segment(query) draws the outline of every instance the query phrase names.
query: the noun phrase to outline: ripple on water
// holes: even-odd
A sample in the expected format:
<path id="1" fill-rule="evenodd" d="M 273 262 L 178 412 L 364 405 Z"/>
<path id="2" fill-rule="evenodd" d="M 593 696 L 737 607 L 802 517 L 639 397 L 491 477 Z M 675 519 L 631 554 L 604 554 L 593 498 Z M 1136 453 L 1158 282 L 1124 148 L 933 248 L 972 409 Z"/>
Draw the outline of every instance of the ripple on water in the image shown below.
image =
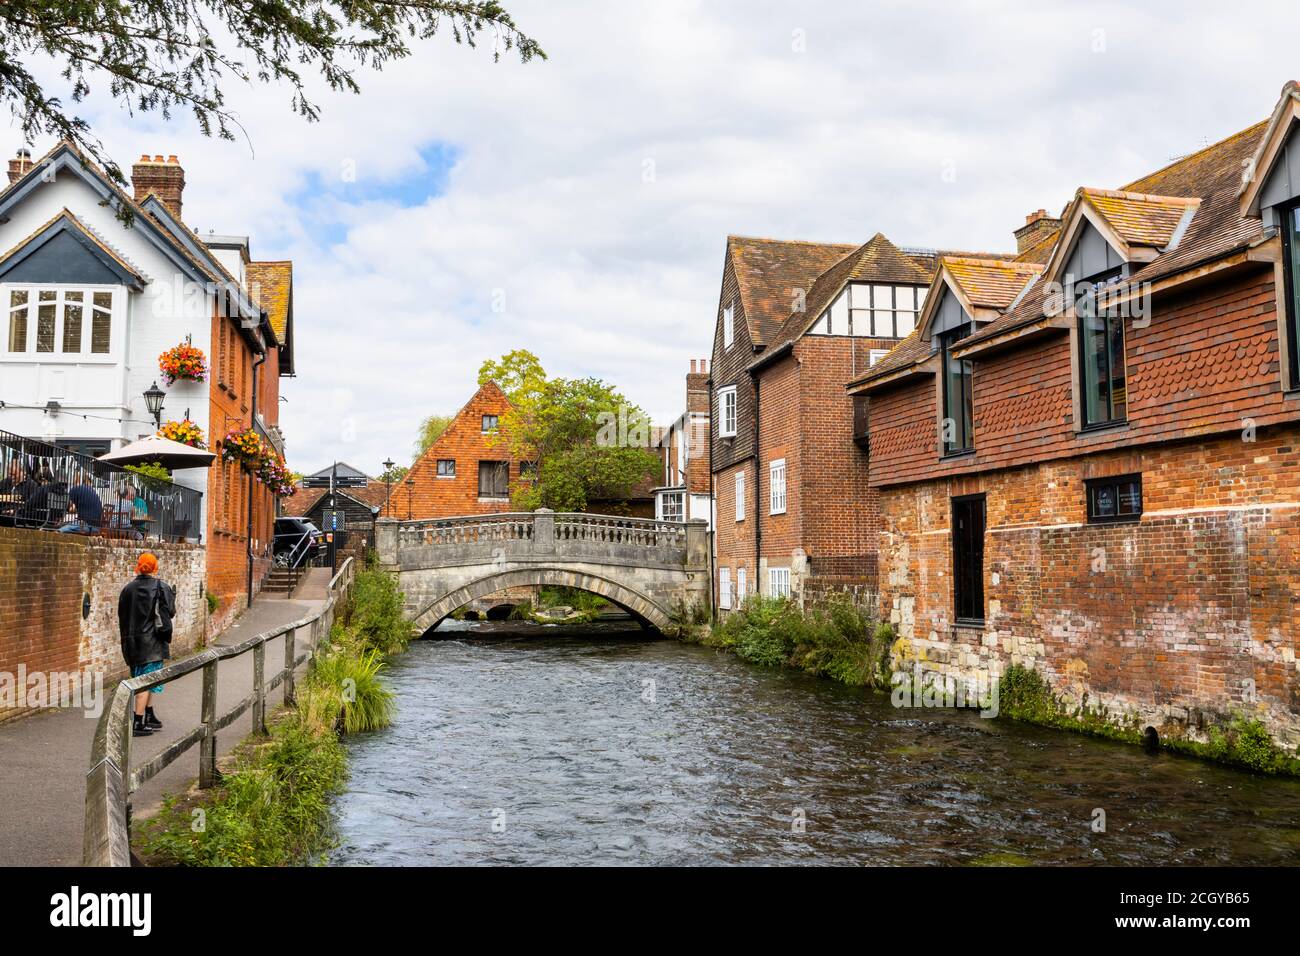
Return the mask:
<path id="1" fill-rule="evenodd" d="M 352 780 L 337 806 L 339 845 L 330 858 L 335 864 L 686 864 L 831 863 L 929 865 L 1300 863 L 1300 783 L 1252 777 L 1195 761 L 1007 722 L 988 722 L 968 712 L 914 711 L 901 718 L 887 698 L 796 673 L 755 668 L 727 655 L 632 633 L 574 638 L 554 633 L 523 638 L 468 626 L 452 640 L 420 641 L 391 663 L 385 678 L 398 696 L 397 720 L 388 730 L 348 739 Z M 1090 829 L 1097 807 L 1106 810 L 1106 833 Z"/>

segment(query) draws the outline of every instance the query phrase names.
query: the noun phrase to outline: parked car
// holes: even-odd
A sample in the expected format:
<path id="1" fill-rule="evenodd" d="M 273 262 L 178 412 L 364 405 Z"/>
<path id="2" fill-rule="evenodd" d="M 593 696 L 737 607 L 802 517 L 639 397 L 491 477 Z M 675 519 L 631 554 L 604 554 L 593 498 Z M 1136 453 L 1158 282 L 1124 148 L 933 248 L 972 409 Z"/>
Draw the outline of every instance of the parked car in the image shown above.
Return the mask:
<path id="1" fill-rule="evenodd" d="M 273 564 L 278 567 L 298 567 L 313 560 L 321 552 L 323 535 L 311 521 L 298 517 L 279 517 L 275 519 L 273 545 Z"/>

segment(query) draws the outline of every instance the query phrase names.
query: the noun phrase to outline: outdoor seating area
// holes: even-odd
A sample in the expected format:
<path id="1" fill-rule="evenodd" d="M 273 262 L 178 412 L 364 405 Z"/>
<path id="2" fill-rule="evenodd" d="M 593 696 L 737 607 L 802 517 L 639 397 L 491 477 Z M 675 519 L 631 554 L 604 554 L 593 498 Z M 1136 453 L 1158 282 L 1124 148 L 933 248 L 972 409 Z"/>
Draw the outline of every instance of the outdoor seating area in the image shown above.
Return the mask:
<path id="1" fill-rule="evenodd" d="M 202 493 L 158 477 L 149 476 L 45 442 L 0 431 L 0 526 L 138 541 L 199 541 Z"/>

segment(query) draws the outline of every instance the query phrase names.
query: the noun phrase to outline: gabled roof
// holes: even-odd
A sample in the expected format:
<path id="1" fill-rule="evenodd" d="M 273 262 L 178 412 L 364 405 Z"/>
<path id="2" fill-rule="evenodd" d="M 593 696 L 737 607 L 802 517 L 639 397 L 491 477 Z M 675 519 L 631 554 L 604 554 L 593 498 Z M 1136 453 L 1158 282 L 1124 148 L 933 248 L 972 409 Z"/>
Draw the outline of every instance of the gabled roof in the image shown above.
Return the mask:
<path id="1" fill-rule="evenodd" d="M 888 378 L 925 360 L 932 354 L 929 327 L 946 291 L 951 291 L 966 312 L 973 318 L 1008 309 L 1018 302 L 1041 274 L 1043 267 L 1037 263 L 1003 259 L 976 258 L 969 256 L 942 256 L 915 330 L 849 385 L 853 387 Z"/>
<path id="2" fill-rule="evenodd" d="M 50 242 L 61 236 L 69 236 L 123 283 L 137 291 L 143 288 L 147 280 L 134 265 L 129 263 L 68 209 L 64 209 L 0 257 L 0 276 L 8 274 Z"/>
<path id="3" fill-rule="evenodd" d="M 282 347 L 282 371 L 293 373 L 292 324 L 292 288 L 293 284 L 292 261 L 277 261 L 251 262 L 246 266 L 245 279 L 250 294 L 266 315 L 277 341 Z"/>
<path id="4" fill-rule="evenodd" d="M 1190 225 L 1201 202 L 1199 197 L 1168 196 L 1080 187 L 1066 212 L 1059 239 L 1047 264 L 1046 274 L 1049 281 L 1058 279 L 1085 224 L 1090 224 L 1122 259 L 1128 262 L 1147 262 L 1157 257 L 1159 253 L 1175 247 Z"/>
<path id="5" fill-rule="evenodd" d="M 155 194 L 150 193 L 138 205 L 172 237 L 192 258 L 198 262 L 211 274 L 217 285 L 228 292 L 232 301 L 237 305 L 241 317 L 254 321 L 260 320 L 260 310 L 237 280 L 211 252 L 198 236 L 182 221 Z"/>
<path id="6" fill-rule="evenodd" d="M 935 286 L 927 300 L 927 309 L 943 281 L 956 292 L 964 307 L 971 312 L 981 309 L 1004 310 L 1016 301 L 1029 283 L 1043 269 L 1039 264 L 1012 260 L 996 260 L 946 256 L 941 259 Z"/>
<path id="7" fill-rule="evenodd" d="M 1263 237 L 1260 219 L 1241 215 L 1238 199 L 1242 168 L 1257 151 L 1268 122 L 1262 122 L 1195 152 L 1123 187 L 1122 192 L 1200 200 L 1176 244 L 1134 270 L 1125 286 L 1134 287 L 1160 280 L 1169 280 L 1177 274 L 1242 250 Z M 1042 321 L 1051 290 L 1045 281 L 1034 285 L 1014 308 L 961 343 L 966 348 Z"/>
<path id="8" fill-rule="evenodd" d="M 67 141 L 62 141 L 35 162 L 27 172 L 0 192 L 0 219 L 34 191 L 65 170 L 79 177 L 99 195 L 103 203 L 116 213 L 127 213 L 134 227 L 186 276 L 199 283 L 218 282 L 218 276 L 196 258 L 167 230 L 151 217 L 143 214 L 142 208 L 91 161 Z"/>
<path id="9" fill-rule="evenodd" d="M 340 461 L 332 463 L 317 471 L 306 475 L 309 478 L 328 478 L 332 472 L 338 477 L 362 477 L 371 478 L 368 474 L 345 462 Z"/>
<path id="10" fill-rule="evenodd" d="M 929 285 L 933 272 L 932 259 L 908 256 L 882 234 L 878 234 L 841 259 L 816 278 L 806 295 L 803 310 L 792 311 L 768 341 L 765 355 L 753 364 L 758 365 L 778 348 L 798 338 L 810 328 L 849 282 L 856 281 L 924 285 Z"/>
<path id="11" fill-rule="evenodd" d="M 1257 147 L 1244 171 L 1239 192 L 1239 212 L 1244 216 L 1258 216 L 1260 212 L 1260 193 L 1279 159 L 1283 154 L 1293 125 L 1300 120 L 1300 84 L 1293 80 L 1284 85 L 1278 102 Z"/>
<path id="12" fill-rule="evenodd" d="M 739 290 L 740 307 L 752 340 L 758 346 L 765 345 L 790 315 L 800 290 L 806 296 L 817 277 L 857 248 L 851 245 L 779 240 L 736 236 L 728 236 L 727 253 Z"/>

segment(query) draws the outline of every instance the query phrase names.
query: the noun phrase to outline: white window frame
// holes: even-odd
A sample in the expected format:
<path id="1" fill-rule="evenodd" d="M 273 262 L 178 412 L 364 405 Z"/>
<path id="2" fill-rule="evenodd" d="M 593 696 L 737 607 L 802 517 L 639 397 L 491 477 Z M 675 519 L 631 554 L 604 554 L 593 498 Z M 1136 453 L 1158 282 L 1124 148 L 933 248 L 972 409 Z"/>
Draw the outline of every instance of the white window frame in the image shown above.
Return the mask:
<path id="1" fill-rule="evenodd" d="M 787 491 L 786 460 L 783 458 L 774 460 L 769 465 L 769 494 L 770 514 L 774 515 L 787 513 Z"/>
<path id="2" fill-rule="evenodd" d="M 77 364 L 115 364 L 121 361 L 120 344 L 127 296 L 122 286 L 106 284 L 66 283 L 0 283 L 0 360 L 11 362 Z M 62 352 L 66 292 L 83 292 L 82 309 L 81 352 Z M 48 352 L 36 352 L 38 321 L 39 294 L 43 290 L 56 292 L 56 309 L 54 335 L 55 350 Z M 27 312 L 26 350 L 21 352 L 9 351 L 11 308 L 11 294 L 14 290 L 28 292 Z M 109 351 L 100 353 L 91 352 L 94 312 L 94 296 L 98 293 L 107 293 L 111 296 L 109 312 Z"/>
<path id="3" fill-rule="evenodd" d="M 735 522 L 741 522 L 745 520 L 745 473 L 743 469 L 736 472 L 734 476 L 735 512 Z"/>
<path id="4" fill-rule="evenodd" d="M 685 520 L 685 490 L 681 491 L 672 491 L 660 492 L 658 496 L 658 513 L 657 520 L 666 521 L 675 521 L 680 522 Z M 668 517 L 668 510 L 665 506 L 670 499 L 674 499 L 677 503 L 678 517 Z"/>
<path id="5" fill-rule="evenodd" d="M 769 568 L 769 597 L 791 597 L 790 574 L 790 568 Z"/>
<path id="6" fill-rule="evenodd" d="M 722 315 L 723 335 L 724 349 L 730 349 L 734 343 L 734 299 L 733 302 L 727 305 L 724 309 Z"/>
<path id="7" fill-rule="evenodd" d="M 718 390 L 719 420 L 719 436 L 724 437 L 734 437 L 737 433 L 738 405 L 736 385 L 723 387 Z M 728 399 L 730 404 L 730 423 L 728 423 Z"/>
<path id="8" fill-rule="evenodd" d="M 882 359 L 889 354 L 889 350 L 885 349 L 871 349 L 869 352 L 868 367 L 873 366 Z"/>
<path id="9" fill-rule="evenodd" d="M 722 609 L 730 609 L 732 605 L 731 578 L 731 571 L 730 567 L 719 567 L 719 581 L 718 606 Z"/>
<path id="10" fill-rule="evenodd" d="M 743 603 L 746 596 L 747 584 L 747 571 L 745 567 L 738 567 L 736 571 L 736 601 L 738 605 Z"/>

